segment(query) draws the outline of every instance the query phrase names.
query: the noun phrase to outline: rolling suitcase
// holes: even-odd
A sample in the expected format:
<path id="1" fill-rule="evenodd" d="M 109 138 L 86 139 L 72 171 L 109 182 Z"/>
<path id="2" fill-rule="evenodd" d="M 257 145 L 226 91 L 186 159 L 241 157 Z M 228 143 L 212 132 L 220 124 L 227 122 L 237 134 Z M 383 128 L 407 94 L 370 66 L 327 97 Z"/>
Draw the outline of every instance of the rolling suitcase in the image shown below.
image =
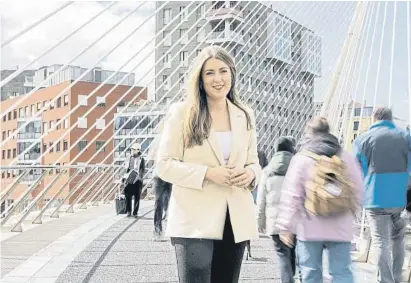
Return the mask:
<path id="1" fill-rule="evenodd" d="M 115 203 L 116 213 L 119 214 L 125 214 L 127 213 L 126 206 L 126 200 L 124 194 L 121 194 L 121 191 L 119 187 L 117 194 L 116 193 Z"/>
<path id="2" fill-rule="evenodd" d="M 126 214 L 126 202 L 125 198 L 116 198 L 115 201 L 115 205 L 117 214 Z"/>

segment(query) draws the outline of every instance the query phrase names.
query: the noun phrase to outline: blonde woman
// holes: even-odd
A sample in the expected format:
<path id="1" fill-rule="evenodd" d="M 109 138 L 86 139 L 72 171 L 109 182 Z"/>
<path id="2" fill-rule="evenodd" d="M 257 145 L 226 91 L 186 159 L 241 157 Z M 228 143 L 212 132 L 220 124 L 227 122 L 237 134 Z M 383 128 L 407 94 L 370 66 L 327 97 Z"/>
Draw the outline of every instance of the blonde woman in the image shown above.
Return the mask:
<path id="1" fill-rule="evenodd" d="M 246 241 L 258 237 L 258 231 L 254 209 L 253 199 L 251 193 L 259 179 L 261 170 L 258 161 L 255 122 L 250 110 L 240 102 L 235 86 L 236 71 L 232 57 L 221 47 L 211 46 L 204 49 L 192 63 L 187 91 L 187 101 L 172 106 L 166 119 L 157 157 L 157 172 L 160 178 L 173 184 L 173 188 L 170 201 L 166 235 L 170 237 L 176 253 L 179 283 L 215 283 L 219 282 L 224 283 L 238 282 Z"/>

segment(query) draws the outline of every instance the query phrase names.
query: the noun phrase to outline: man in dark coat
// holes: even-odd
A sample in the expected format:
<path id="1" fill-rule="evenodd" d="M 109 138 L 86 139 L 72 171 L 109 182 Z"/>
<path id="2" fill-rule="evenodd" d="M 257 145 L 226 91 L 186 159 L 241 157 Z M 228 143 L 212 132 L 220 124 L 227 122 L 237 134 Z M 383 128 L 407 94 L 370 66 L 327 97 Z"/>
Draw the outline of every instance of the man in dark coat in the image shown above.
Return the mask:
<path id="1" fill-rule="evenodd" d="M 138 177 L 136 183 L 127 183 L 127 177 L 125 177 L 125 182 L 126 182 L 124 191 L 126 200 L 126 206 L 127 216 L 129 217 L 132 215 L 137 218 L 139 209 L 140 199 L 141 193 L 143 185 L 143 179 L 145 168 L 145 161 L 142 156 L 141 149 L 141 144 L 136 143 L 131 146 L 131 154 L 128 158 L 125 164 L 127 173 L 128 175 L 132 169 L 138 172 Z M 132 198 L 134 195 L 134 206 L 132 210 Z"/>

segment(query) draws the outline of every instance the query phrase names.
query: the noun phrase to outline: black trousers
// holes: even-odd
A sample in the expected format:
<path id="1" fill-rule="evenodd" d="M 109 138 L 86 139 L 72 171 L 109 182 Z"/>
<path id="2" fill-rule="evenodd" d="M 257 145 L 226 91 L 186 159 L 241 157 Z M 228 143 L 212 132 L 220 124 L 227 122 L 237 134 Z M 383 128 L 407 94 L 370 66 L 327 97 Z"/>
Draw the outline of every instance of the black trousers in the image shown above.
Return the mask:
<path id="1" fill-rule="evenodd" d="M 154 222 L 155 230 L 157 232 L 162 232 L 162 224 L 163 210 L 166 211 L 168 207 L 168 202 L 170 197 L 172 185 L 169 183 L 164 181 L 157 176 L 154 179 L 155 202 Z"/>
<path id="2" fill-rule="evenodd" d="M 242 261 L 244 253 L 246 242 L 235 243 L 231 224 L 228 211 L 227 212 L 223 236 L 223 240 L 196 239 L 180 238 L 171 238 L 172 243 L 175 248 L 179 280 L 180 283 L 237 283 L 239 279 Z"/>
<path id="3" fill-rule="evenodd" d="M 138 181 L 134 184 L 130 184 L 126 185 L 125 189 L 124 189 L 126 201 L 126 209 L 127 213 L 132 213 L 135 217 L 137 214 L 139 209 L 140 199 L 142 188 L 142 181 Z M 134 195 L 134 206 L 132 210 L 132 198 Z"/>

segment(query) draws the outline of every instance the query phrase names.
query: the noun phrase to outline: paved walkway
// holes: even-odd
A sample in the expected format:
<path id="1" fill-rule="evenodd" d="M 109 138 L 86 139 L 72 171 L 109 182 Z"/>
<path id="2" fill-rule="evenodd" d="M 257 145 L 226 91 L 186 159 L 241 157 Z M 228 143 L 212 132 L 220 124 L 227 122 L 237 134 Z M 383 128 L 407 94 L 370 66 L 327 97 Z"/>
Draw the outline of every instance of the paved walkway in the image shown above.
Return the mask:
<path id="1" fill-rule="evenodd" d="M 169 241 L 157 242 L 152 242 L 153 221 L 152 202 L 143 202 L 141 211 L 142 217 L 137 219 L 121 216 L 115 216 L 113 205 L 106 205 L 79 212 L 73 215 L 43 225 L 2 242 L 2 246 L 7 248 L 2 253 L 2 268 L 7 274 L 2 276 L 1 282 L 75 283 L 102 282 L 178 282 L 174 254 Z M 279 272 L 276 262 L 271 241 L 266 237 L 252 242 L 252 249 L 253 259 L 248 261 L 244 260 L 241 275 L 241 283 L 248 283 L 279 282 Z M 375 283 L 372 279 L 372 270 L 370 264 L 355 264 L 355 270 L 357 282 L 366 283 L 370 282 Z M 24 254 L 18 262 L 13 263 L 10 257 L 13 253 L 13 248 L 16 256 Z M 83 218 L 80 224 L 75 224 L 75 219 L 69 220 L 70 217 Z M 30 242 L 32 249 L 23 254 L 25 249 L 30 247 Z M 57 230 L 66 227 L 64 231 Z M 67 221 L 65 225 L 59 221 L 63 222 Z M 325 282 L 330 282 L 327 278 Z"/>

